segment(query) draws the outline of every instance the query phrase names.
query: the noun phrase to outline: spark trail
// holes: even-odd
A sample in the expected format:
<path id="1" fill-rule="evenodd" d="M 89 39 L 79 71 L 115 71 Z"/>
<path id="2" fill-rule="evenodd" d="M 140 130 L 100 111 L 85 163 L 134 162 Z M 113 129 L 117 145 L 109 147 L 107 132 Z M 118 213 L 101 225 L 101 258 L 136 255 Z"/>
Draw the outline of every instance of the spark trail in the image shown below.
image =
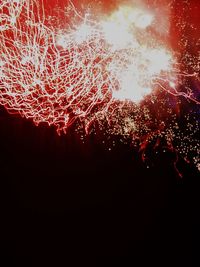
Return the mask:
<path id="1" fill-rule="evenodd" d="M 135 115 L 127 130 L 121 128 L 120 133 L 125 130 L 129 134 L 134 134 L 142 133 L 141 127 L 145 128 L 144 133 L 149 131 L 146 122 L 151 120 L 147 108 L 141 105 L 147 95 L 155 98 L 159 91 L 164 91 L 174 96 L 181 96 L 199 104 L 191 90 L 184 92 L 177 88 L 181 77 L 191 76 L 196 77 L 197 73 L 188 74 L 180 72 L 179 65 L 175 55 L 168 45 L 157 38 L 156 29 L 156 18 L 153 12 L 144 7 L 125 5 L 121 6 L 110 15 L 95 17 L 88 13 L 83 16 L 79 14 L 71 1 L 69 5 L 69 18 L 73 16 L 73 21 L 67 24 L 65 29 L 56 29 L 47 23 L 43 2 L 35 0 L 0 0 L 0 104 L 6 107 L 11 112 L 16 112 L 27 118 L 31 118 L 36 125 L 43 122 L 56 126 L 57 132 L 66 131 L 69 126 L 78 120 L 88 129 L 93 122 L 106 118 L 109 122 L 116 123 L 115 129 L 122 125 L 130 119 L 130 110 L 143 115 Z M 124 121 L 119 123 L 116 111 L 120 111 L 120 121 L 126 109 Z M 141 126 L 144 122 L 146 126 Z"/>

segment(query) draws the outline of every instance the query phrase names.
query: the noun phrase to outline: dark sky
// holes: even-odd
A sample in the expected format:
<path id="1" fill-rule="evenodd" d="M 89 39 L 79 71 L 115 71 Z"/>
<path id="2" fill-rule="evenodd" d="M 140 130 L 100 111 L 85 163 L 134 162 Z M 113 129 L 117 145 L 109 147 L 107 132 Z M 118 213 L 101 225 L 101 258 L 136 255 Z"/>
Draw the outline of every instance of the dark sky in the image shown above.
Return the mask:
<path id="1" fill-rule="evenodd" d="M 187 261 L 189 266 L 195 266 L 190 262 L 198 260 L 199 250 L 198 244 L 199 238 L 199 189 L 200 183 L 197 171 L 190 166 L 182 166 L 183 178 L 179 178 L 173 167 L 174 154 L 162 154 L 154 161 L 154 165 L 150 169 L 146 168 L 139 156 L 129 145 L 119 143 L 114 149 L 110 151 L 100 143 L 97 137 L 90 135 L 84 144 L 80 142 L 79 136 L 72 131 L 66 135 L 58 137 L 55 130 L 42 125 L 37 128 L 29 121 L 8 114 L 1 108 L 1 127 L 0 136 L 1 158 L 1 178 L 0 182 L 1 194 L 1 256 L 0 260 L 6 262 L 1 266 L 80 266 L 83 262 L 90 266 L 134 266 L 135 261 L 146 262 L 159 262 L 162 266 L 173 261 L 178 263 Z"/>

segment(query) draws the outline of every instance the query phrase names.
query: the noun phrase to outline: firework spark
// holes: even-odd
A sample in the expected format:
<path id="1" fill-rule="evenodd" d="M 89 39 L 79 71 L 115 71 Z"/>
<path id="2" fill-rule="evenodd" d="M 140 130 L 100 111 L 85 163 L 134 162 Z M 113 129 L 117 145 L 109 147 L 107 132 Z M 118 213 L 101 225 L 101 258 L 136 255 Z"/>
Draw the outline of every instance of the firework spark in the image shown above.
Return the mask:
<path id="1" fill-rule="evenodd" d="M 153 89 L 152 82 L 167 80 L 169 87 L 177 79 L 170 73 L 175 63 L 173 56 L 170 51 L 160 45 L 145 31 L 153 21 L 153 15 L 144 10 L 127 7 L 122 7 L 110 16 L 102 21 L 92 21 L 84 17 L 81 22 L 72 29 L 67 29 L 57 34 L 45 26 L 39 13 L 35 14 L 38 3 L 33 1 L 8 1 L 2 3 L 2 9 L 7 10 L 6 21 L 2 26 L 1 35 L 1 103 L 9 108 L 18 111 L 27 118 L 32 117 L 36 124 L 45 121 L 51 124 L 55 124 L 60 128 L 66 129 L 72 118 L 79 117 L 83 118 L 89 116 L 96 105 L 102 106 L 99 111 L 106 112 L 115 100 L 131 100 L 135 102 L 141 101 L 145 95 L 150 93 Z M 142 36 L 137 36 L 143 31 Z"/>
<path id="2" fill-rule="evenodd" d="M 86 131 L 93 121 L 99 121 L 103 118 L 115 124 L 114 130 L 118 129 L 118 133 L 146 136 L 147 132 L 152 131 L 147 140 L 151 139 L 155 132 L 148 126 L 152 116 L 149 109 L 142 104 L 148 96 L 151 96 L 151 102 L 161 107 L 163 102 L 157 96 L 161 90 L 173 96 L 180 96 L 199 104 L 190 87 L 185 91 L 180 90 L 179 84 L 182 78 L 199 76 L 197 72 L 190 73 L 182 72 L 176 56 L 167 42 L 162 42 L 161 28 L 155 26 L 158 24 L 156 13 L 143 6 L 122 5 L 110 14 L 102 16 L 93 16 L 87 11 L 84 16 L 79 14 L 71 1 L 68 7 L 68 16 L 73 18 L 72 22 L 67 24 L 65 28 L 56 29 L 47 23 L 48 19 L 45 15 L 43 2 L 35 0 L 2 0 L 0 4 L 0 104 L 5 106 L 9 111 L 16 112 L 27 118 L 31 118 L 37 124 L 44 122 L 57 127 L 58 133 L 65 131 L 74 121 L 78 120 L 84 124 Z M 158 127 L 155 134 L 163 135 L 163 131 Z M 163 125 L 163 121 L 159 119 L 159 124 Z M 134 113 L 132 120 L 130 113 Z M 116 116 L 119 110 L 120 115 Z"/>

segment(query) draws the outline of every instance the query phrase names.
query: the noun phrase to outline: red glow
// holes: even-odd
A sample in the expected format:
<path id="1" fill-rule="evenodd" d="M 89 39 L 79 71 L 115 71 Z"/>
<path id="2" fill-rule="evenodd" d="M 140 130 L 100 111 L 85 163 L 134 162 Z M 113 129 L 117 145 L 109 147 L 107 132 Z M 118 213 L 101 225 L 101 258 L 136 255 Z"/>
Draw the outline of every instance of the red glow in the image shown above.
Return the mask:
<path id="1" fill-rule="evenodd" d="M 58 1 L 44 1 L 30 0 L 5 0 L 0 4 L 1 26 L 0 46 L 1 52 L 0 62 L 1 66 L 0 78 L 0 103 L 9 110 L 18 112 L 27 118 L 32 118 L 35 123 L 46 122 L 50 125 L 55 125 L 58 131 L 65 130 L 77 119 L 83 121 L 86 126 L 103 115 L 112 115 L 116 105 L 119 107 L 124 105 L 124 101 L 132 101 L 138 104 L 147 95 L 159 89 L 166 91 L 175 96 L 183 96 L 198 103 L 191 91 L 181 92 L 177 90 L 177 84 L 181 76 L 196 77 L 197 73 L 180 73 L 179 65 L 170 46 L 170 29 L 171 11 L 168 1 L 140 1 L 109 1 L 109 5 L 105 0 L 97 5 L 92 1 Z M 56 21 L 55 14 L 60 14 Z"/>

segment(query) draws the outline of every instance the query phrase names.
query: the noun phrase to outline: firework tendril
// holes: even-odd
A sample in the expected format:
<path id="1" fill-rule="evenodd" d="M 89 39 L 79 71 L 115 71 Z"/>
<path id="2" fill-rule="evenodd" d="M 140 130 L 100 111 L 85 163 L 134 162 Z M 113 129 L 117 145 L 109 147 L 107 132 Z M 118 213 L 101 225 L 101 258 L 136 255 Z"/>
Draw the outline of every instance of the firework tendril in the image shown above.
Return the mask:
<path id="1" fill-rule="evenodd" d="M 140 140 L 141 151 L 145 150 L 147 144 L 155 138 L 160 140 L 165 137 L 167 145 L 183 154 L 184 159 L 193 150 L 193 161 L 199 167 L 199 143 L 195 141 L 198 134 L 199 127 L 198 123 L 191 125 L 188 137 L 181 138 L 181 131 L 177 123 L 173 105 L 169 100 L 170 96 L 178 102 L 180 97 L 199 107 L 199 101 L 189 86 L 184 91 L 180 85 L 184 79 L 191 78 L 198 80 L 198 70 L 194 70 L 192 73 L 182 72 L 177 57 L 168 44 L 161 41 L 156 30 L 156 17 L 153 11 L 141 6 L 123 5 L 108 15 L 98 16 L 87 10 L 84 15 L 80 14 L 72 2 L 68 4 L 65 15 L 69 19 L 64 28 L 55 28 L 49 21 L 45 14 L 45 9 L 43 1 L 31 0 L 0 0 L 0 103 L 11 113 L 16 112 L 27 118 L 31 118 L 36 125 L 45 122 L 56 127 L 58 133 L 64 132 L 76 121 L 83 125 L 87 133 L 94 121 L 102 124 L 103 119 L 107 121 L 110 126 L 110 132 L 127 136 L 132 136 L 132 140 Z M 152 111 L 152 105 L 157 106 L 158 112 Z M 177 139 L 183 139 L 175 145 Z"/>

